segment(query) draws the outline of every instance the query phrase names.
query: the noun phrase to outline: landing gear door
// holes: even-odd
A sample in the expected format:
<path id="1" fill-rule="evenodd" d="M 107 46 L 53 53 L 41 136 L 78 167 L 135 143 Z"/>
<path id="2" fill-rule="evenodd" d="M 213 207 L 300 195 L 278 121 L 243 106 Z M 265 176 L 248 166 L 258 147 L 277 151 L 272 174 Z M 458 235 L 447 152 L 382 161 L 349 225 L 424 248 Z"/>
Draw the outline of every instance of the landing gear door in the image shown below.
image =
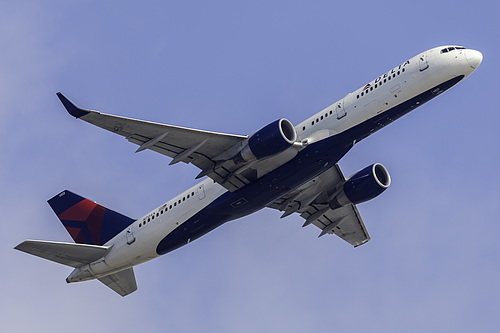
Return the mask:
<path id="1" fill-rule="evenodd" d="M 429 66 L 428 61 L 427 52 L 423 52 L 419 57 L 419 65 L 420 71 L 422 71 L 426 70 Z"/>

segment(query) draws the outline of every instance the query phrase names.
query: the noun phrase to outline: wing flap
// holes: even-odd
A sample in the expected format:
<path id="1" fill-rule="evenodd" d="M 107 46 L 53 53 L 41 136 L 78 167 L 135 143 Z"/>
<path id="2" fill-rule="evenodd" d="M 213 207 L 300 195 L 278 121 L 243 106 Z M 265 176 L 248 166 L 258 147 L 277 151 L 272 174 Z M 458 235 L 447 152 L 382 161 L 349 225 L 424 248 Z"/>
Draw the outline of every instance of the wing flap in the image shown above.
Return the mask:
<path id="1" fill-rule="evenodd" d="M 76 268 L 92 262 L 106 255 L 110 248 L 111 247 L 94 245 L 59 242 L 35 240 L 26 240 L 15 247 L 17 250 L 65 265 Z"/>

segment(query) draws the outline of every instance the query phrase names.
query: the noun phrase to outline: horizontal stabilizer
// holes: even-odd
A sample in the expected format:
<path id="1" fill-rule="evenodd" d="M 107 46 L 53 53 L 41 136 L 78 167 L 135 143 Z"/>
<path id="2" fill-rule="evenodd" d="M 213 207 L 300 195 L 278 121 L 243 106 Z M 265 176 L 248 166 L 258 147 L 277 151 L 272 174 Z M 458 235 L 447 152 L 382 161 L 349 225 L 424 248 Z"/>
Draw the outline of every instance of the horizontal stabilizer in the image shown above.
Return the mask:
<path id="1" fill-rule="evenodd" d="M 108 275 L 104 277 L 97 279 L 101 282 L 122 296 L 125 296 L 137 290 L 137 286 L 134 273 L 133 268 L 129 268 L 114 274 Z"/>
<path id="2" fill-rule="evenodd" d="M 33 240 L 26 240 L 15 247 L 15 249 L 49 260 L 65 265 L 77 268 L 94 261 L 106 255 L 110 248 L 111 247 L 83 244 Z"/>

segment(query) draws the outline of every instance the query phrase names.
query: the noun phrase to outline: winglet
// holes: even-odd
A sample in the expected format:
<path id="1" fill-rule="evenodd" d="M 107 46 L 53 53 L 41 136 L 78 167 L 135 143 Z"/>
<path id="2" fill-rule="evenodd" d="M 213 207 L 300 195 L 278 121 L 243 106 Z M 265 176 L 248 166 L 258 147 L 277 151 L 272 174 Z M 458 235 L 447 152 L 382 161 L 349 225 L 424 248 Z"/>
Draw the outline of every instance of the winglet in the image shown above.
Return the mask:
<path id="1" fill-rule="evenodd" d="M 77 118 L 84 116 L 89 113 L 89 110 L 86 110 L 78 107 L 74 104 L 68 99 L 60 92 L 58 92 L 57 95 L 60 100 L 70 115 L 71 115 Z"/>

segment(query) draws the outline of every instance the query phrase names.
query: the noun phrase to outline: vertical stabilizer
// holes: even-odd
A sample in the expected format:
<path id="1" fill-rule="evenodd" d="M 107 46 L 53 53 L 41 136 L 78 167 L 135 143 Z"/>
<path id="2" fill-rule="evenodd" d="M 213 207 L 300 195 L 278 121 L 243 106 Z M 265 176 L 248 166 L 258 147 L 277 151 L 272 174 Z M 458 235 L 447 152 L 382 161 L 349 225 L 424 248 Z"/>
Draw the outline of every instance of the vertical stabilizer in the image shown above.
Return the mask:
<path id="1" fill-rule="evenodd" d="M 75 242 L 82 244 L 102 245 L 115 236 L 135 221 L 128 217 L 104 207 L 67 190 L 65 190 L 47 201 Z"/>

